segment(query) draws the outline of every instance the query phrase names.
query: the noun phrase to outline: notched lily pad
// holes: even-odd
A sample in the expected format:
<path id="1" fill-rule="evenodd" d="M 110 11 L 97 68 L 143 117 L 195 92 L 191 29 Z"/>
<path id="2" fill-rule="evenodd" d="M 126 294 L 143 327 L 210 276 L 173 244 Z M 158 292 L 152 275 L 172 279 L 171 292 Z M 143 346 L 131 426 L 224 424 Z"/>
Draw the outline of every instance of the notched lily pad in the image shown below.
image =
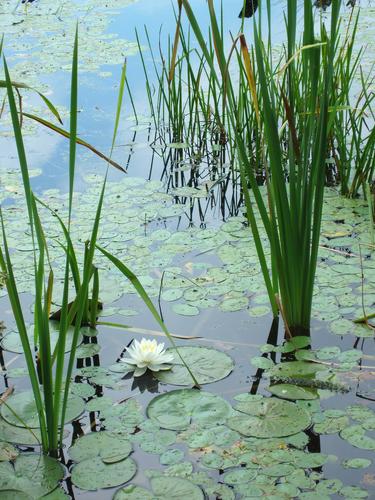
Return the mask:
<path id="1" fill-rule="evenodd" d="M 14 466 L 7 462 L 0 462 L 0 497 L 3 498 L 2 491 L 7 490 L 16 490 L 28 495 L 32 498 L 39 498 L 44 496 L 56 488 L 59 482 L 64 476 L 64 470 L 61 464 L 57 461 L 49 457 L 43 455 L 30 453 L 32 454 L 22 454 L 15 461 Z"/>
<path id="2" fill-rule="evenodd" d="M 85 435 L 76 440 L 73 446 L 69 450 L 69 454 L 72 460 L 78 462 L 99 456 L 107 463 L 113 463 L 124 459 L 128 457 L 132 450 L 132 446 L 126 435 L 125 436 L 120 433 L 105 431 L 100 432 L 96 432 Z"/>
<path id="3" fill-rule="evenodd" d="M 151 485 L 154 495 L 158 499 L 179 500 L 183 499 L 196 500 L 204 500 L 204 494 L 200 487 L 188 480 L 183 478 L 173 477 L 161 476 L 151 479 Z"/>
<path id="4" fill-rule="evenodd" d="M 361 449 L 368 450 L 375 450 L 375 439 L 371 437 L 366 435 L 365 429 L 360 425 L 353 425 L 348 427 L 347 427 L 341 431 L 340 435 L 344 440 L 348 441 L 351 445 Z"/>
<path id="5" fill-rule="evenodd" d="M 1 405 L 1 415 L 9 424 L 20 427 L 24 427 L 26 426 L 32 429 L 39 428 L 39 424 L 38 413 L 33 393 L 32 391 L 24 391 L 11 396 L 7 401 L 7 405 Z M 69 422 L 80 416 L 84 410 L 84 405 L 83 401 L 80 397 L 70 394 L 68 398 L 68 402 L 66 412 L 65 423 Z"/>
<path id="6" fill-rule="evenodd" d="M 224 422 L 231 412 L 231 406 L 222 398 L 214 394 L 193 389 L 181 389 L 160 395 L 153 399 L 149 404 L 147 410 L 148 417 L 162 428 L 174 430 L 186 430 L 192 422 L 199 424 L 212 425 Z"/>
<path id="7" fill-rule="evenodd" d="M 312 400 L 318 398 L 318 393 L 316 389 L 312 388 L 306 388 L 291 384 L 278 384 L 267 387 L 267 391 L 274 395 L 283 399 L 292 400 Z"/>
<path id="8" fill-rule="evenodd" d="M 185 346 L 177 348 L 178 350 L 191 371 L 196 378 L 199 384 L 213 383 L 226 377 L 230 374 L 234 367 L 234 363 L 231 357 L 224 353 L 215 349 L 197 346 Z M 179 357 L 174 348 L 169 348 L 166 352 L 174 354 L 174 361 L 171 370 L 158 372 L 155 375 L 158 380 L 164 383 L 183 386 L 186 385 L 192 385 L 192 379 L 186 368 Z"/>
<path id="9" fill-rule="evenodd" d="M 311 423 L 311 418 L 308 412 L 294 403 L 272 398 L 265 398 L 260 401 L 248 401 L 238 403 L 235 409 L 245 414 L 228 418 L 227 425 L 232 429 L 247 437 L 251 436 L 260 438 L 279 437 L 283 437 L 293 435 L 307 428 Z"/>
<path id="10" fill-rule="evenodd" d="M 41 437 L 39 429 L 27 429 L 23 427 L 19 427 L 9 424 L 7 421 L 0 417 L 0 439 L 9 442 L 22 445 L 29 446 L 36 446 L 41 444 Z"/>
<path id="11" fill-rule="evenodd" d="M 132 479 L 136 473 L 136 463 L 131 458 L 127 458 L 118 462 L 109 464 L 103 462 L 103 460 L 99 457 L 84 460 L 73 467 L 71 477 L 74 485 L 81 489 L 93 491 L 98 489 L 115 487 L 125 483 Z"/>

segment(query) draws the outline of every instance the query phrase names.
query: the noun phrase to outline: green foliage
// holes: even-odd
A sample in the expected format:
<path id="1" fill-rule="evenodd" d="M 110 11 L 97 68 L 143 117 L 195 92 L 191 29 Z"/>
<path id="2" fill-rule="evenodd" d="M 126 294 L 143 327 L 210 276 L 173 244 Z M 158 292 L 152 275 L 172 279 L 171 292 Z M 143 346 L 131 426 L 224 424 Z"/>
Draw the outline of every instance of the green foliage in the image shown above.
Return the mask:
<path id="1" fill-rule="evenodd" d="M 53 349 L 51 344 L 50 315 L 54 278 L 45 237 L 37 206 L 38 201 L 31 189 L 26 154 L 24 146 L 19 116 L 13 91 L 13 84 L 4 58 L 4 65 L 8 99 L 24 188 L 33 247 L 35 287 L 34 324 L 34 343 L 38 345 L 39 372 L 34 365 L 32 342 L 28 333 L 14 275 L 5 229 L 5 222 L 1 212 L 3 247 L 0 251 L 0 266 L 6 278 L 6 284 L 28 369 L 33 395 L 30 408 L 34 419 L 32 425 L 19 408 L 12 409 L 12 397 L 4 408 L 17 421 L 26 427 L 30 425 L 35 427 L 35 417 L 40 431 L 43 451 L 56 455 L 62 440 L 64 424 L 69 415 L 68 403 L 71 399 L 69 389 L 71 376 L 75 360 L 77 345 L 81 337 L 80 326 L 89 321 L 88 295 L 89 283 L 94 275 L 94 282 L 92 302 L 95 308 L 91 312 L 91 321 L 95 318 L 98 301 L 98 274 L 93 265 L 94 254 L 105 188 L 104 182 L 99 199 L 90 239 L 85 248 L 85 256 L 81 278 L 78 266 L 76 254 L 69 235 L 72 209 L 77 136 L 78 70 L 78 30 L 76 30 L 72 66 L 70 121 L 69 192 L 69 209 L 67 225 L 59 218 L 65 237 L 65 245 L 61 244 L 66 254 L 64 287 L 59 322 L 59 333 Z M 76 288 L 76 296 L 73 302 L 69 304 L 68 299 L 69 281 L 72 274 Z M 73 334 L 68 338 L 71 342 L 67 363 L 65 357 L 68 334 L 74 322 Z M 122 100 L 122 93 L 119 101 L 113 143 L 116 136 L 119 112 Z M 126 78 L 124 70 L 122 79 Z"/>
<path id="2" fill-rule="evenodd" d="M 267 200 L 263 198 L 254 169 L 249 160 L 247 144 L 241 132 L 244 124 L 233 89 L 229 68 L 230 58 L 226 58 L 224 51 L 224 39 L 219 27 L 212 0 L 209 0 L 209 7 L 211 22 L 212 39 L 219 68 L 228 118 L 235 133 L 235 139 L 249 224 L 252 230 L 261 266 L 274 315 L 281 308 L 287 328 L 293 335 L 309 331 L 311 308 L 319 242 L 324 190 L 326 154 L 333 116 L 331 106 L 335 52 L 337 41 L 340 1 L 333 2 L 330 31 L 329 37 L 323 23 L 320 29 L 320 40 L 315 37 L 311 3 L 306 1 L 304 5 L 304 17 L 303 42 L 301 47 L 296 47 L 296 2 L 288 2 L 287 33 L 287 64 L 275 75 L 270 47 L 266 48 L 261 38 L 260 27 L 254 19 L 254 61 L 257 65 L 257 90 L 254 85 L 254 75 L 245 40 L 240 37 L 250 95 L 255 114 L 259 110 L 259 123 L 265 128 L 261 156 L 266 178 Z M 216 71 L 213 55 L 209 52 L 198 23 L 188 1 L 184 0 L 183 5 L 204 56 L 215 81 L 220 81 Z M 259 214 L 265 229 L 271 250 L 271 260 L 268 264 L 258 228 L 256 209 Z M 283 144 L 286 140 L 289 145 L 287 151 L 287 163 L 285 162 Z M 281 304 L 277 298 L 280 292 Z"/>

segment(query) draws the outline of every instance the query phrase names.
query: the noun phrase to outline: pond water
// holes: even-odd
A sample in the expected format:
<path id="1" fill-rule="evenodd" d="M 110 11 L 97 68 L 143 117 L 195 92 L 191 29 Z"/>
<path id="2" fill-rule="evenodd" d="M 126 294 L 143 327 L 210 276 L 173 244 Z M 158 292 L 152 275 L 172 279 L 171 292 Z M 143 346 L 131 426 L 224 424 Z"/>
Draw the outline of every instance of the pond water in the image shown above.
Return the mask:
<path id="1" fill-rule="evenodd" d="M 313 354 L 306 354 L 305 345 L 283 345 L 283 327 L 273 322 L 251 235 L 246 225 L 236 186 L 210 188 L 205 196 L 206 182 L 212 182 L 210 158 L 204 163 L 196 182 L 173 171 L 174 159 L 189 161 L 188 154 L 180 156 L 179 150 L 152 148 L 155 138 L 146 97 L 145 79 L 134 32 L 137 28 L 142 47 L 148 43 L 142 26 L 146 25 L 153 48 L 166 47 L 168 35 L 174 36 L 175 22 L 170 0 L 117 0 L 55 3 L 38 0 L 27 8 L 7 0 L 0 5 L 0 31 L 5 33 L 4 46 L 13 79 L 40 89 L 57 105 L 67 128 L 69 101 L 69 67 L 76 19 L 80 19 L 79 135 L 104 153 L 110 150 L 121 63 L 127 56 L 127 76 L 140 123 L 136 124 L 128 98 L 113 158 L 128 170 L 126 175 L 110 167 L 99 244 L 114 253 L 136 273 L 173 334 L 194 338 L 177 341 L 180 346 L 202 346 L 196 365 L 212 383 L 203 386 L 202 401 L 195 402 L 197 392 L 164 403 L 163 412 L 154 406 L 147 419 L 145 409 L 156 396 L 191 384 L 162 383 L 148 375 L 137 379 L 119 372 L 119 361 L 130 341 L 146 336 L 168 343 L 130 285 L 99 255 L 96 260 L 100 269 L 102 320 L 131 325 L 120 329 L 99 325 L 96 337 L 87 329 L 77 363 L 74 389 L 77 395 L 86 390 L 85 413 L 67 427 L 63 486 L 48 498 L 111 498 L 123 482 L 114 480 L 115 487 L 103 489 L 103 480 L 133 475 L 123 460 L 116 461 L 103 472 L 94 443 L 86 445 L 94 451 L 85 458 L 68 450 L 81 434 L 104 429 L 115 433 L 121 428 L 132 445 L 137 472 L 127 483 L 148 489 L 131 494 L 127 491 L 122 498 L 204 498 L 253 498 L 375 498 L 375 471 L 372 463 L 375 446 L 374 384 L 375 360 L 373 331 L 350 321 L 375 307 L 374 264 L 368 220 L 368 209 L 363 200 L 343 200 L 333 188 L 327 188 L 314 305 L 312 333 Z M 7 232 L 28 321 L 32 324 L 32 258 L 22 186 L 9 116 L 5 110 L 0 122 L 0 199 L 4 207 Z M 62 215 L 67 214 L 68 148 L 66 140 L 26 119 L 24 131 L 33 188 L 39 196 Z M 82 246 L 88 234 L 107 165 L 87 150 L 79 148 L 72 238 Z M 1 392 L 13 384 L 17 394 L 29 388 L 24 362 L 5 289 L 0 289 L 0 307 L 3 324 Z M 299 374 L 297 368 L 278 371 L 274 364 L 287 366 L 288 352 L 298 350 L 301 361 L 311 355 L 321 371 L 314 384 L 295 393 L 289 384 L 281 399 L 269 396 L 270 377 L 279 382 Z M 62 276 L 64 257 L 54 239 L 62 236 L 54 218 L 45 213 L 43 217 L 58 281 Z M 238 32 L 240 2 L 222 1 L 226 31 Z M 272 35 L 276 45 L 282 42 L 283 1 L 274 2 Z M 266 405 L 265 423 L 243 433 L 243 419 L 260 412 L 256 405 Z M 28 92 L 22 106 L 35 114 L 47 115 L 43 102 Z M 203 27 L 209 24 L 205 1 L 191 0 Z M 271 421 L 278 410 L 285 416 L 284 427 L 296 427 L 294 432 L 280 432 L 280 421 Z M 361 30 L 365 37 L 373 10 L 365 5 Z M 289 407 L 266 407 L 269 401 L 297 401 Z M 173 425 L 162 420 L 169 409 L 172 413 L 180 407 Z M 146 47 L 143 51 L 148 70 L 152 75 L 152 59 Z M 215 364 L 213 348 L 229 356 Z M 76 485 L 99 484 L 98 491 L 85 491 Z M 62 284 L 56 284 L 54 298 L 58 305 Z M 0 420 L 0 441 L 6 439 L 6 429 Z M 0 496 L 3 489 L 5 468 L 0 469 Z M 12 488 L 27 491 L 25 484 L 15 482 Z M 204 392 L 220 396 L 214 404 Z M 85 476 L 76 463 L 88 468 Z M 188 413 L 192 422 L 183 421 Z M 222 398 L 236 409 L 228 408 Z"/>

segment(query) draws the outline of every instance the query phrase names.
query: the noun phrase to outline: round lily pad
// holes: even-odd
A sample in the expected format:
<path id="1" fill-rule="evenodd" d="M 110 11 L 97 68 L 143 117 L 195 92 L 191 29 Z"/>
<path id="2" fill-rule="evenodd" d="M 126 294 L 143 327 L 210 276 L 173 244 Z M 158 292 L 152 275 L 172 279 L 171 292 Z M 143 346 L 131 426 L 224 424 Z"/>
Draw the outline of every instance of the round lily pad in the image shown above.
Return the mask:
<path id="1" fill-rule="evenodd" d="M 43 455 L 30 453 L 32 454 L 22 454 L 15 460 L 14 467 L 8 462 L 0 462 L 0 497 L 3 499 L 2 490 L 17 490 L 29 495 L 33 498 L 40 498 L 47 494 L 56 488 L 59 482 L 64 476 L 64 470 L 61 464 L 57 461 L 49 457 Z"/>
<path id="2" fill-rule="evenodd" d="M 182 461 L 184 457 L 184 453 L 182 450 L 178 449 L 172 449 L 164 452 L 160 457 L 160 463 L 163 465 L 173 465 Z"/>
<path id="3" fill-rule="evenodd" d="M 227 425 L 232 429 L 237 431 L 241 434 L 248 437 L 252 436 L 260 438 L 277 437 L 281 437 L 293 435 L 309 427 L 311 420 L 309 413 L 292 402 L 280 400 L 272 398 L 264 398 L 262 401 L 256 401 L 240 402 L 236 407 L 236 409 L 246 414 L 228 418 Z"/>
<path id="4" fill-rule="evenodd" d="M 269 377 L 277 377 L 304 378 L 308 378 L 310 379 L 315 377 L 315 375 L 318 371 L 322 371 L 326 369 L 325 367 L 317 364 L 306 361 L 292 361 L 288 362 L 283 362 L 276 365 L 269 371 Z"/>
<path id="5" fill-rule="evenodd" d="M 326 417 L 322 422 L 319 422 L 314 425 L 314 432 L 321 434 L 335 434 L 341 431 L 349 425 L 349 419 L 345 415 L 340 417 L 330 418 Z"/>
<path id="6" fill-rule="evenodd" d="M 251 359 L 251 364 L 258 369 L 268 370 L 274 366 L 274 362 L 269 358 L 260 356 L 256 356 L 252 358 Z"/>
<path id="7" fill-rule="evenodd" d="M 233 485 L 235 485 L 249 482 L 253 480 L 257 475 L 257 471 L 252 470 L 243 468 L 242 469 L 238 469 L 225 473 L 223 477 L 223 481 L 228 484 Z"/>
<path id="8" fill-rule="evenodd" d="M 186 430 L 192 422 L 205 425 L 212 425 L 224 422 L 231 412 L 231 406 L 222 398 L 214 394 L 193 389 L 181 389 L 160 395 L 153 399 L 149 404 L 147 410 L 148 417 L 155 422 L 162 428 L 174 430 Z"/>
<path id="9" fill-rule="evenodd" d="M 356 486 L 345 486 L 340 490 L 340 494 L 346 499 L 344 500 L 351 500 L 363 498 L 368 498 L 369 494 L 367 490 L 361 488 Z"/>
<path id="10" fill-rule="evenodd" d="M 348 459 L 342 462 L 343 467 L 348 469 L 352 468 L 353 469 L 361 469 L 366 468 L 370 466 L 372 462 L 370 459 L 360 458 L 351 458 L 353 459 Z"/>
<path id="11" fill-rule="evenodd" d="M 117 491 L 113 497 L 113 500 L 152 500 L 155 498 L 150 491 L 142 487 L 130 484 L 132 485 L 126 486 Z"/>
<path id="12" fill-rule="evenodd" d="M 184 346 L 177 349 L 193 374 L 196 378 L 199 384 L 205 384 L 215 382 L 228 376 L 233 369 L 234 363 L 231 357 L 224 353 L 215 349 L 211 348 L 196 346 Z M 156 378 L 163 383 L 182 386 L 192 384 L 192 378 L 176 352 L 175 348 L 169 348 L 166 352 L 174 354 L 174 360 L 171 370 L 166 371 L 162 371 L 155 373 Z"/>
<path id="13" fill-rule="evenodd" d="M 347 427 L 341 431 L 340 435 L 344 440 L 348 441 L 351 445 L 361 449 L 368 450 L 375 450 L 375 439 L 371 437 L 366 435 L 365 429 L 360 425 L 353 425 L 348 427 Z"/>
<path id="14" fill-rule="evenodd" d="M 92 491 L 104 488 L 109 488 L 121 485 L 132 479 L 136 473 L 136 463 L 131 458 L 127 458 L 121 461 L 115 463 L 107 464 L 99 457 L 84 460 L 73 467 L 71 476 L 73 484 L 79 488 L 84 490 L 88 490 Z"/>
<path id="15" fill-rule="evenodd" d="M 70 388 L 71 392 L 77 396 L 81 397 L 82 398 L 86 398 L 93 397 L 95 394 L 95 389 L 93 386 L 86 383 L 71 383 Z"/>
<path id="16" fill-rule="evenodd" d="M 1 499 L 4 500 L 33 500 L 33 497 L 26 493 L 18 490 L 1 490 Z"/>
<path id="17" fill-rule="evenodd" d="M 151 479 L 151 485 L 154 495 L 158 499 L 179 500 L 183 499 L 196 500 L 204 500 L 204 495 L 199 486 L 186 479 L 175 477 L 162 476 Z"/>
<path id="18" fill-rule="evenodd" d="M 101 348 L 100 344 L 94 343 L 89 343 L 87 344 L 82 344 L 77 348 L 76 353 L 76 357 L 80 359 L 81 358 L 87 358 L 92 357 L 100 352 Z"/>
<path id="19" fill-rule="evenodd" d="M 33 393 L 30 389 L 30 391 L 24 391 L 11 396 L 7 401 L 7 405 L 1 405 L 1 415 L 6 421 L 12 425 L 20 427 L 39 428 L 39 424 L 38 413 Z M 84 405 L 83 400 L 79 397 L 71 394 L 69 395 L 66 413 L 65 422 L 69 422 L 81 415 L 84 410 Z"/>
<path id="20" fill-rule="evenodd" d="M 69 455 L 73 461 L 80 462 L 89 458 L 93 458 L 99 456 L 107 463 L 113 463 L 124 459 L 128 457 L 132 450 L 132 446 L 127 437 L 115 432 L 104 431 L 102 432 L 94 432 L 83 436 L 76 440 L 73 446 L 69 450 Z"/>
<path id="21" fill-rule="evenodd" d="M 0 439 L 9 442 L 16 444 L 28 446 L 35 446 L 41 444 L 41 440 L 40 431 L 37 429 L 33 429 L 33 430 L 22 427 L 15 426 L 10 424 L 2 418 L 0 416 Z"/>
<path id="22" fill-rule="evenodd" d="M 1 347 L 5 350 L 16 353 L 21 354 L 24 352 L 21 340 L 18 331 L 11 331 L 2 339 L 1 343 Z M 59 328 L 58 323 L 50 322 L 50 329 L 51 349 L 53 350 L 56 346 L 59 336 Z M 71 345 L 74 333 L 74 328 L 69 328 L 67 332 L 65 352 L 69 352 L 71 349 Z M 28 336 L 30 344 L 34 346 L 34 333 L 32 327 L 28 329 Z M 82 341 L 82 334 L 80 333 L 78 341 L 79 345 Z"/>
<path id="23" fill-rule="evenodd" d="M 292 400 L 312 400 L 318 398 L 318 394 L 316 389 L 312 388 L 306 388 L 291 384 L 278 384 L 267 387 L 267 390 L 272 394 L 283 399 Z"/>
<path id="24" fill-rule="evenodd" d="M 187 304 L 174 304 L 172 308 L 174 312 L 180 315 L 187 316 L 195 316 L 199 314 L 199 309 L 195 306 L 194 306 Z"/>

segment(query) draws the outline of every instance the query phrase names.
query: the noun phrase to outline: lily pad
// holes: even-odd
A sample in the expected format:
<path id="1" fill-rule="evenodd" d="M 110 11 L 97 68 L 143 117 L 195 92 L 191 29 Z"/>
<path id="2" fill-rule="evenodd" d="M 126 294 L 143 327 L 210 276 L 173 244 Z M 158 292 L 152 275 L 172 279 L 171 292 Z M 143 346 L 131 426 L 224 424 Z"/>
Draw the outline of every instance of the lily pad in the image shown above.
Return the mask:
<path id="1" fill-rule="evenodd" d="M 33 498 L 38 498 L 42 497 L 55 489 L 60 481 L 64 476 L 64 470 L 62 466 L 58 461 L 46 456 L 38 454 L 23 454 L 18 457 L 13 466 L 8 462 L 0 462 L 0 496 L 2 497 L 2 490 L 17 490 L 29 495 Z"/>
<path id="2" fill-rule="evenodd" d="M 330 418 L 326 417 L 322 422 L 319 422 L 314 425 L 314 432 L 321 434 L 335 434 L 341 431 L 349 425 L 349 419 L 345 415 L 340 417 Z"/>
<path id="3" fill-rule="evenodd" d="M 306 388 L 291 384 L 278 384 L 267 387 L 267 390 L 272 394 L 283 399 L 292 400 L 312 400 L 318 398 L 318 393 L 316 389 L 312 388 Z"/>
<path id="4" fill-rule="evenodd" d="M 251 364 L 258 369 L 268 370 L 274 366 L 274 363 L 270 358 L 261 356 L 256 356 L 252 358 L 251 359 Z"/>
<path id="5" fill-rule="evenodd" d="M 41 444 L 41 440 L 40 431 L 37 429 L 33 429 L 33 430 L 22 427 L 15 426 L 10 424 L 2 418 L 0 416 L 0 439 L 9 442 L 22 445 L 29 446 L 35 446 Z"/>
<path id="6" fill-rule="evenodd" d="M 148 417 L 162 428 L 174 430 L 185 430 L 193 423 L 208 425 L 212 425 L 224 422 L 231 412 L 231 406 L 222 398 L 214 394 L 193 389 L 181 389 L 160 395 L 153 399 L 149 404 L 147 410 Z"/>
<path id="7" fill-rule="evenodd" d="M 366 435 L 366 431 L 362 426 L 358 425 L 354 425 L 345 428 L 341 431 L 340 435 L 344 440 L 348 441 L 351 445 L 361 449 L 368 450 L 375 450 L 375 439 L 371 437 Z"/>
<path id="8" fill-rule="evenodd" d="M 315 374 L 326 369 L 325 367 L 317 364 L 305 361 L 293 361 L 289 362 L 283 362 L 276 365 L 269 371 L 269 377 L 279 377 L 302 378 L 306 378 L 310 379 L 315 378 Z"/>
<path id="9" fill-rule="evenodd" d="M 109 464 L 103 462 L 103 460 L 99 457 L 84 460 L 73 467 L 71 475 L 72 481 L 74 485 L 81 489 L 93 491 L 98 489 L 115 487 L 125 483 L 132 479 L 136 473 L 137 468 L 135 462 L 130 457 L 118 462 Z"/>
<path id="10" fill-rule="evenodd" d="M 16 353 L 21 354 L 24 352 L 22 344 L 19 333 L 16 331 L 12 331 L 5 336 L 1 342 L 1 347 L 5 350 Z M 59 328 L 57 322 L 50 322 L 50 329 L 51 349 L 53 350 L 57 343 L 59 336 Z M 74 328 L 69 328 L 67 332 L 65 353 L 70 352 L 71 346 L 72 341 L 74 333 Z M 32 327 L 28 329 L 28 336 L 30 344 L 34 346 L 34 333 Z M 79 345 L 82 341 L 82 334 L 80 333 L 78 341 Z"/>
<path id="11" fill-rule="evenodd" d="M 132 445 L 126 436 L 113 432 L 104 431 L 102 432 L 96 432 L 84 435 L 75 441 L 74 445 L 69 450 L 69 455 L 73 461 L 80 462 L 89 458 L 93 458 L 99 456 L 107 463 L 113 463 L 124 459 L 128 457 L 132 450 Z"/>
<path id="12" fill-rule="evenodd" d="M 227 425 L 232 429 L 247 437 L 251 436 L 260 438 L 279 437 L 294 435 L 310 426 L 311 420 L 309 413 L 292 402 L 280 400 L 272 398 L 264 398 L 263 400 L 251 402 L 240 402 L 236 407 L 237 410 L 246 414 L 228 418 Z"/>
<path id="13" fill-rule="evenodd" d="M 183 499 L 196 500 L 204 500 L 204 494 L 200 487 L 188 480 L 183 478 L 173 477 L 161 476 L 151 479 L 151 486 L 155 497 L 159 500 L 167 499 L 170 500 L 179 500 Z"/>
<path id="14" fill-rule="evenodd" d="M 342 462 L 343 467 L 349 469 L 362 469 L 366 468 L 370 466 L 372 462 L 370 459 L 360 458 L 351 458 L 353 459 L 348 459 Z"/>
<path id="15" fill-rule="evenodd" d="M 198 307 L 190 305 L 191 304 L 174 304 L 172 308 L 174 312 L 180 315 L 187 316 L 195 316 L 199 314 L 199 310 Z"/>
<path id="16" fill-rule="evenodd" d="M 231 357 L 224 353 L 215 349 L 197 346 L 184 346 L 177 349 L 193 374 L 196 378 L 199 384 L 213 383 L 226 377 L 230 374 L 234 367 L 234 363 Z M 173 347 L 166 350 L 169 353 L 173 353 L 174 359 L 171 370 L 166 371 L 162 371 L 155 373 L 156 378 L 161 382 L 179 386 L 192 385 L 192 378 Z"/>
<path id="17" fill-rule="evenodd" d="M 24 391 L 11 396 L 7 401 L 7 405 L 1 405 L 1 415 L 9 424 L 20 427 L 24 427 L 26 426 L 32 429 L 39 428 L 39 424 L 38 413 L 33 393 L 32 391 Z M 79 397 L 71 394 L 68 398 L 68 401 L 65 420 L 66 423 L 72 421 L 82 414 L 84 410 L 84 405 L 83 400 Z"/>
<path id="18" fill-rule="evenodd" d="M 113 497 L 113 500 L 152 500 L 155 498 L 150 491 L 142 487 L 131 484 L 131 485 L 126 486 L 117 491 Z"/>
<path id="19" fill-rule="evenodd" d="M 87 344 L 82 344 L 77 348 L 76 353 L 76 357 L 79 359 L 92 357 L 100 352 L 101 348 L 100 344 L 94 343 L 89 343 Z"/>

